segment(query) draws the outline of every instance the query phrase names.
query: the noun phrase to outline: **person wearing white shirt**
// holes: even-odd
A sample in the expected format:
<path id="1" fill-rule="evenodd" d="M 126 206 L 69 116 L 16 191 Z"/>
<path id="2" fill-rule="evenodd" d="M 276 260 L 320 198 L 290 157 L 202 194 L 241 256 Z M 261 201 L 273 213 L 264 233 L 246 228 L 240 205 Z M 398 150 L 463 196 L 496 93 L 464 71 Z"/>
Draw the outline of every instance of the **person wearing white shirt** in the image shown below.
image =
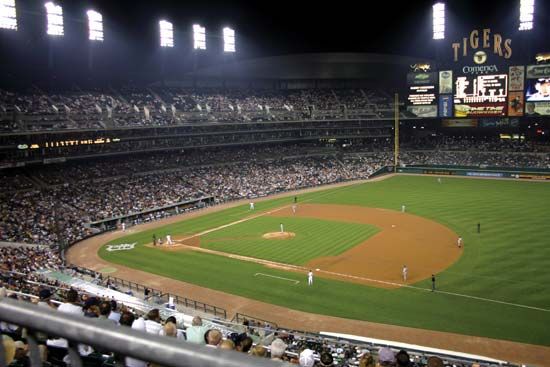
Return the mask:
<path id="1" fill-rule="evenodd" d="M 75 314 L 83 316 L 84 314 L 82 308 L 78 303 L 78 294 L 76 290 L 72 289 L 70 289 L 67 293 L 66 300 L 68 301 L 58 306 L 58 311 L 66 313 Z"/>

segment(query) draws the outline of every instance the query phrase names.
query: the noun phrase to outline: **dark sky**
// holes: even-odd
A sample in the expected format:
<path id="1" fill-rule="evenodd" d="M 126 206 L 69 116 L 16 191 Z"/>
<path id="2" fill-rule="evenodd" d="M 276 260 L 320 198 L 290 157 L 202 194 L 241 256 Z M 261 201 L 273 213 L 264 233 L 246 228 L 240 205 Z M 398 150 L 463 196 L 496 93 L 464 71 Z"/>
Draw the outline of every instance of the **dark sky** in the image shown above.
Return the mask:
<path id="1" fill-rule="evenodd" d="M 271 55 L 306 52 L 376 52 L 420 56 L 431 49 L 431 7 L 434 2 L 425 0 L 405 1 L 349 1 L 345 0 L 320 2 L 279 0 L 275 1 L 226 1 L 138 0 L 89 0 L 89 4 L 103 11 L 105 15 L 133 32 L 136 37 L 142 36 L 143 24 L 164 17 L 174 22 L 179 30 L 187 28 L 196 20 L 207 26 L 207 31 L 216 32 L 225 24 L 232 24 L 237 31 L 237 47 L 254 55 Z M 499 24 L 502 32 L 505 28 L 511 31 L 516 29 L 519 0 L 453 0 L 446 2 L 450 27 L 464 26 L 470 28 L 476 25 Z M 547 22 L 546 16 L 542 16 L 542 10 L 546 7 L 545 0 L 536 0 L 540 23 Z"/>
<path id="2" fill-rule="evenodd" d="M 447 40 L 432 41 L 432 1 L 423 0 L 409 1 L 323 1 L 258 0 L 254 1 L 210 0 L 55 0 L 64 7 L 65 37 L 51 37 L 46 35 L 44 0 L 16 0 L 20 25 L 19 31 L 0 31 L 0 71 L 14 83 L 23 77 L 33 80 L 44 78 L 59 80 L 63 77 L 69 82 L 78 78 L 94 81 L 100 76 L 110 81 L 115 77 L 135 79 L 155 80 L 162 76 L 177 77 L 201 68 L 229 62 L 233 59 L 246 59 L 290 54 L 332 52 L 386 53 L 433 60 L 450 58 L 450 42 L 459 41 L 474 28 L 491 27 L 493 32 L 515 40 L 516 44 L 528 44 L 526 54 L 533 60 L 535 52 L 550 51 L 549 0 L 536 0 L 535 31 L 518 35 L 519 0 L 447 0 Z M 95 43 L 87 40 L 86 10 L 92 8 L 102 13 L 105 26 L 105 43 Z M 172 49 L 160 49 L 158 22 L 162 18 L 174 23 L 176 48 Z M 192 48 L 191 26 L 196 21 L 207 28 L 207 52 L 194 52 Z M 236 31 L 236 55 L 229 56 L 222 53 L 221 31 L 224 26 L 232 26 Z"/>

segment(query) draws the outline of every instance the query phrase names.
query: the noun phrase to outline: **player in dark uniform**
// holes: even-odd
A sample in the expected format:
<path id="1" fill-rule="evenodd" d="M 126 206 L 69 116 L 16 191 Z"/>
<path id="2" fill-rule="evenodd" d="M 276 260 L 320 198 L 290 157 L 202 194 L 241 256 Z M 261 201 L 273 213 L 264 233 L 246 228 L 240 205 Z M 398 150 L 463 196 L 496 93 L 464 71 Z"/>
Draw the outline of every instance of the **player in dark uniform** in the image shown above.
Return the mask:
<path id="1" fill-rule="evenodd" d="M 432 284 L 432 292 L 435 291 L 435 280 L 436 282 L 435 276 L 433 273 L 431 278 Z"/>

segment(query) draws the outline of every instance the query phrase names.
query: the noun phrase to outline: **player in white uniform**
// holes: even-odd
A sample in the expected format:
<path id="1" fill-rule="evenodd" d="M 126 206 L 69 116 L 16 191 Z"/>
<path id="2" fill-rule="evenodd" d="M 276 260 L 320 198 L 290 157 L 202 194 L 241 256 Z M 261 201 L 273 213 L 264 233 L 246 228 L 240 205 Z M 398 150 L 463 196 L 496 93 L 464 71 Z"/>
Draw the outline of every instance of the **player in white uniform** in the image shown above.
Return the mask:
<path id="1" fill-rule="evenodd" d="M 313 283 L 313 272 L 310 270 L 309 269 L 308 276 L 308 286 L 311 286 Z"/>
<path id="2" fill-rule="evenodd" d="M 167 234 L 169 235 L 166 235 L 166 239 L 167 245 L 173 245 L 172 238 L 171 240 L 171 235 Z"/>
<path id="3" fill-rule="evenodd" d="M 403 281 L 407 282 L 408 269 L 406 265 L 404 265 L 402 271 Z"/>
<path id="4" fill-rule="evenodd" d="M 125 231 L 126 227 L 125 223 L 123 221 L 121 224 L 121 228 L 123 232 Z"/>
<path id="5" fill-rule="evenodd" d="M 441 184 L 442 182 L 441 177 L 438 177 L 438 183 Z"/>
<path id="6" fill-rule="evenodd" d="M 402 213 L 403 213 L 407 210 L 406 209 L 405 205 L 402 205 L 401 208 Z"/>
<path id="7" fill-rule="evenodd" d="M 248 209 L 253 210 L 255 209 L 254 202 L 250 202 L 249 206 L 251 207 Z"/>
<path id="8" fill-rule="evenodd" d="M 293 214 L 296 214 L 296 210 L 297 208 L 296 204 L 293 204 L 292 207 Z"/>
<path id="9" fill-rule="evenodd" d="M 461 248 L 463 243 L 463 241 L 462 237 L 458 237 L 457 242 L 458 248 Z"/>
<path id="10" fill-rule="evenodd" d="M 284 227 L 282 223 L 280 225 L 280 232 L 283 233 L 284 231 Z"/>

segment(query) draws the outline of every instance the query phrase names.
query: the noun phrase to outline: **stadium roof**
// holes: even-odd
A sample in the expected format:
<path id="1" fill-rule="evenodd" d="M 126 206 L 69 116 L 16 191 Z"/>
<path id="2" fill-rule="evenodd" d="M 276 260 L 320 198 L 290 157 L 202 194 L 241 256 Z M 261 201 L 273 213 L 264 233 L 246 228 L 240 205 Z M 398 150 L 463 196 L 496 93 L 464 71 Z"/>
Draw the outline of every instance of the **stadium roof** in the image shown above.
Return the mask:
<path id="1" fill-rule="evenodd" d="M 201 69 L 189 74 L 198 77 L 220 77 L 229 75 L 238 78 L 265 79 L 386 79 L 400 69 L 401 80 L 405 69 L 411 64 L 430 60 L 402 56 L 364 53 L 310 53 L 262 58 L 240 61 L 227 64 L 213 66 Z"/>

